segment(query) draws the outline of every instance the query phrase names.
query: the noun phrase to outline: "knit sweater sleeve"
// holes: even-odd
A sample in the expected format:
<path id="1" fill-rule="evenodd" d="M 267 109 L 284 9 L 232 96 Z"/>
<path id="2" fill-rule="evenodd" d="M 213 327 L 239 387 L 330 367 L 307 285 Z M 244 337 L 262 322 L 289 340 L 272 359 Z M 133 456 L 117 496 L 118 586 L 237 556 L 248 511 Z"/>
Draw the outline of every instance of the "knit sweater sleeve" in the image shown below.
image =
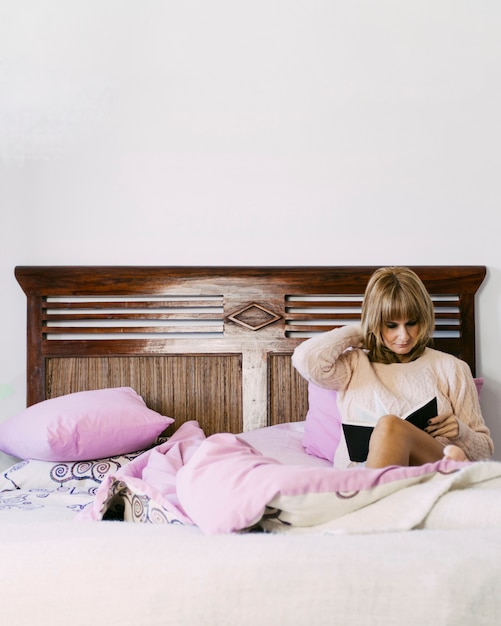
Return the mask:
<path id="1" fill-rule="evenodd" d="M 458 364 L 456 375 L 450 377 L 450 388 L 449 393 L 453 412 L 458 421 L 459 429 L 458 437 L 450 441 L 462 448 L 470 460 L 474 461 L 487 459 L 492 456 L 494 447 L 490 432 L 483 419 L 479 402 L 477 390 L 468 365 L 464 361 L 457 360 Z"/>
<path id="2" fill-rule="evenodd" d="M 362 328 L 358 325 L 348 325 L 322 334 L 305 341 L 296 348 L 292 357 L 292 364 L 305 379 L 325 388 L 340 390 L 346 388 L 351 376 L 350 360 L 345 353 L 351 348 L 360 348 L 362 344 Z"/>

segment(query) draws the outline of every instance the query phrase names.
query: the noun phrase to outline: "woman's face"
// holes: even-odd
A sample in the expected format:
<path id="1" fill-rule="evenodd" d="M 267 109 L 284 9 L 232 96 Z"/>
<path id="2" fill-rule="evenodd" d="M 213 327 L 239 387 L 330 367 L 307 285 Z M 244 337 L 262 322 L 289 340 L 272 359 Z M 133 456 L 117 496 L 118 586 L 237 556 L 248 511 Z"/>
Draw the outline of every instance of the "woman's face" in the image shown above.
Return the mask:
<path id="1" fill-rule="evenodd" d="M 416 345 L 419 334 L 419 323 L 415 320 L 388 320 L 382 324 L 382 337 L 384 345 L 398 356 L 403 357 L 411 352 Z"/>

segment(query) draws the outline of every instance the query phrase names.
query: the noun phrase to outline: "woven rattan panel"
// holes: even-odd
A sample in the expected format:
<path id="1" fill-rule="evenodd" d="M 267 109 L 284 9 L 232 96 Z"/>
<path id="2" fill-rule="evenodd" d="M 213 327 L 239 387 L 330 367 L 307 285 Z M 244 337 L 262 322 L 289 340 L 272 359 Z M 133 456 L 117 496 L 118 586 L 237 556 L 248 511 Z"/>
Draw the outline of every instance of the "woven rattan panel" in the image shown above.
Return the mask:
<path id="1" fill-rule="evenodd" d="M 218 432 L 240 432 L 244 429 L 242 424 L 241 375 L 241 358 L 239 354 L 229 355 L 178 355 L 127 357 L 49 357 L 46 362 L 46 397 L 50 398 L 81 390 L 126 386 L 130 386 L 140 394 L 150 408 L 175 419 L 175 426 L 192 419 L 203 423 L 206 434 Z"/>
<path id="2" fill-rule="evenodd" d="M 273 425 L 286 422 L 304 420 L 308 409 L 307 390 L 307 383 L 297 372 L 292 366 L 291 359 L 289 354 L 269 354 L 269 425 Z"/>

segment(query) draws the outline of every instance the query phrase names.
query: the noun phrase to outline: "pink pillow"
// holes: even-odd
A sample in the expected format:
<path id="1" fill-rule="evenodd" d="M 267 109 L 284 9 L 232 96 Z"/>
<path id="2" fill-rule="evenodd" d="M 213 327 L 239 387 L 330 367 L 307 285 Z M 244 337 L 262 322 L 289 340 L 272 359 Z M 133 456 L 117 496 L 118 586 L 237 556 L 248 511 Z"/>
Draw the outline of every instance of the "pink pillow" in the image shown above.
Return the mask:
<path id="1" fill-rule="evenodd" d="M 56 462 L 90 460 L 125 454 L 150 446 L 161 432 L 175 421 L 148 408 L 142 398 L 132 388 L 123 387 L 79 392 L 43 401 L 29 407 L 17 415 L 0 424 L 0 450 L 22 459 L 33 459 Z"/>
<path id="2" fill-rule="evenodd" d="M 306 418 L 302 443 L 307 453 L 311 455 L 326 459 L 332 462 L 341 437 L 341 417 L 337 405 L 337 396 L 336 391 L 322 388 L 312 383 L 308 383 L 308 400 L 309 406 Z"/>

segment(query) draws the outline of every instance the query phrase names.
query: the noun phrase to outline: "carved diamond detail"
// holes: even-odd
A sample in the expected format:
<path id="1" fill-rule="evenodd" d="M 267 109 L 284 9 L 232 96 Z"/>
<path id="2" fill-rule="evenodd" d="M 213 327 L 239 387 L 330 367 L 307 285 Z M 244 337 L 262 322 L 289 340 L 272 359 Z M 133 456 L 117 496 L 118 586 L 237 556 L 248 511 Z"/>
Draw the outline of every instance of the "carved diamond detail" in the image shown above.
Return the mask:
<path id="1" fill-rule="evenodd" d="M 231 320 L 237 324 L 254 331 L 258 330 L 279 320 L 282 317 L 258 304 L 253 303 L 239 310 L 228 317 Z"/>

